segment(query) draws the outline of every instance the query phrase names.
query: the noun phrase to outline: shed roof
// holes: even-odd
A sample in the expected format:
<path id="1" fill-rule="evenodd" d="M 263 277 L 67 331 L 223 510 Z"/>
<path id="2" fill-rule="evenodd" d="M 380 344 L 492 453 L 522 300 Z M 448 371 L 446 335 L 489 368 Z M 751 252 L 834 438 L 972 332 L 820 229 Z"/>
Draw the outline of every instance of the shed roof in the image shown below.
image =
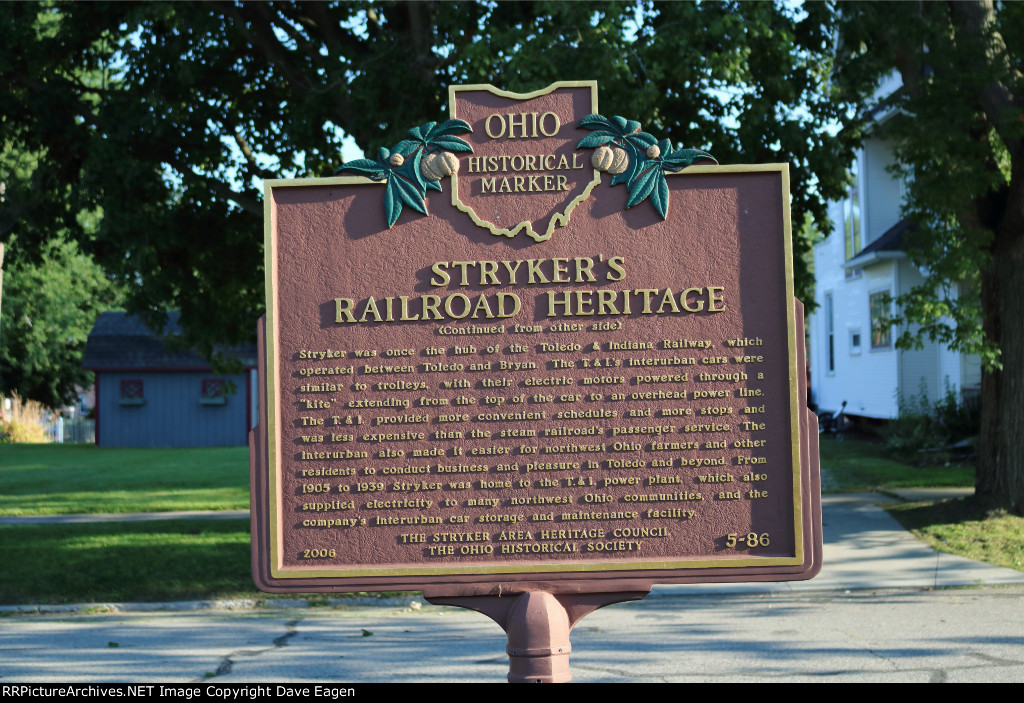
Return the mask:
<path id="1" fill-rule="evenodd" d="M 100 313 L 87 341 L 82 364 L 84 368 L 95 371 L 122 369 L 177 370 L 206 370 L 211 368 L 210 361 L 191 349 L 176 349 L 173 344 L 166 344 L 165 339 L 181 334 L 180 311 L 168 311 L 167 322 L 159 335 L 145 325 L 139 318 L 120 311 Z M 217 350 L 230 358 L 238 359 L 245 366 L 254 366 L 257 354 L 255 345 L 220 346 Z"/>

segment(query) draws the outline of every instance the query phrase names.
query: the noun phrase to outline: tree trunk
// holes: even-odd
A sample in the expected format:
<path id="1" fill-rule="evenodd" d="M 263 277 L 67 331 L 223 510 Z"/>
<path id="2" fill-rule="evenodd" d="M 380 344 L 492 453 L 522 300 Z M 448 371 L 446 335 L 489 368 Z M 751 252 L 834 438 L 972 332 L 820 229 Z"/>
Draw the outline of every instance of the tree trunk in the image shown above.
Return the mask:
<path id="1" fill-rule="evenodd" d="M 996 234 L 992 261 L 982 277 L 982 292 L 986 336 L 997 343 L 1001 350 L 1002 370 L 984 371 L 982 382 L 982 417 L 978 467 L 976 477 L 976 496 L 993 507 L 1004 508 L 1019 515 L 1024 515 L 1024 234 L 1017 226 L 1021 218 L 1016 215 L 1024 203 L 1016 203 L 1012 197 L 1006 211 L 1007 215 Z"/>

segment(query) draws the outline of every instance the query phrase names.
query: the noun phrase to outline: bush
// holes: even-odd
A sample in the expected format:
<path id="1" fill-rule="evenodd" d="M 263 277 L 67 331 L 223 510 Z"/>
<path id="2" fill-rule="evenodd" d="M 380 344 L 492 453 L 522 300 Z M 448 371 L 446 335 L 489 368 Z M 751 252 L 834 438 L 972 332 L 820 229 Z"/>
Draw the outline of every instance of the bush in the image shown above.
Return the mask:
<path id="1" fill-rule="evenodd" d="M 887 447 L 895 452 L 906 455 L 924 452 L 935 452 L 933 459 L 944 462 L 948 457 L 939 451 L 966 440 L 976 437 L 980 430 L 980 402 L 976 396 L 961 400 L 947 382 L 944 396 L 933 404 L 929 401 L 923 381 L 921 393 L 908 399 L 899 396 L 899 417 L 889 423 L 883 433 Z"/>
<path id="2" fill-rule="evenodd" d="M 0 419 L 0 442 L 33 443 L 44 443 L 48 441 L 45 428 L 48 412 L 39 402 L 28 400 L 23 400 L 15 393 L 11 398 L 11 408 L 6 414 L 6 419 Z"/>
<path id="3" fill-rule="evenodd" d="M 936 420 L 948 435 L 950 444 L 978 436 L 980 432 L 981 417 L 980 396 L 976 395 L 965 398 L 958 398 L 956 393 L 947 384 L 945 397 L 935 404 L 934 411 Z"/>

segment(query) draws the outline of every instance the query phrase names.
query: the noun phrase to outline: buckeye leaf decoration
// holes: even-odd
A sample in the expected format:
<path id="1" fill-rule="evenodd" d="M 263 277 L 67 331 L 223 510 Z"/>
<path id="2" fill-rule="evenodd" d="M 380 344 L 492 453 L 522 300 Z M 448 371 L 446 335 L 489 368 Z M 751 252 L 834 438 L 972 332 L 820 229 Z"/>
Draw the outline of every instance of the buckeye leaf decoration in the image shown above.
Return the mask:
<path id="1" fill-rule="evenodd" d="M 578 120 L 578 126 L 592 132 L 579 140 L 576 148 L 588 148 L 612 150 L 610 155 L 605 151 L 606 160 L 595 157 L 595 168 L 598 161 L 609 166 L 598 170 L 609 170 L 612 174 L 610 186 L 626 183 L 629 192 L 626 208 L 632 207 L 649 198 L 661 218 L 666 219 L 669 205 L 669 191 L 665 174 L 677 172 L 698 161 L 718 162 L 707 152 L 696 149 L 675 149 L 667 138 L 659 141 L 650 134 L 643 131 L 639 122 L 618 116 L 607 118 L 598 114 L 592 114 Z"/>
<path id="2" fill-rule="evenodd" d="M 430 122 L 409 130 L 406 137 L 391 149 L 381 148 L 375 160 L 361 159 L 344 164 L 336 170 L 335 174 L 350 173 L 377 181 L 385 181 L 384 212 L 389 229 L 398 220 L 404 204 L 427 216 L 426 193 L 428 189 L 442 191 L 439 181 L 425 178 L 422 169 L 423 157 L 433 152 L 473 152 L 471 145 L 454 135 L 473 131 L 469 124 L 460 119 L 449 119 L 442 123 Z"/>

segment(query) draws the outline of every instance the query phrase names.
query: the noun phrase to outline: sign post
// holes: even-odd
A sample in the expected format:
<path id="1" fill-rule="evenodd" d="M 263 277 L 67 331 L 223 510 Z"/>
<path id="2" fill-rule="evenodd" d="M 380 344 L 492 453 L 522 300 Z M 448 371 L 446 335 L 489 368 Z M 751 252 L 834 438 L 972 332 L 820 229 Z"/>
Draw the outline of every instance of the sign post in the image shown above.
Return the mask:
<path id="1" fill-rule="evenodd" d="M 471 607 L 493 618 L 509 632 L 510 680 L 568 680 L 569 629 L 585 614 L 608 603 L 644 597 L 653 584 L 808 579 L 822 565 L 816 419 L 806 408 L 802 311 L 793 296 L 787 165 L 718 166 L 708 152 L 674 147 L 627 118 L 599 114 L 596 83 L 576 81 L 521 96 L 485 86 L 452 87 L 449 120 L 416 127 L 394 148 L 342 167 L 339 177 L 266 183 L 267 316 L 261 325 L 261 422 L 251 436 L 253 572 L 257 587 L 272 592 L 422 590 L 429 601 Z"/>

